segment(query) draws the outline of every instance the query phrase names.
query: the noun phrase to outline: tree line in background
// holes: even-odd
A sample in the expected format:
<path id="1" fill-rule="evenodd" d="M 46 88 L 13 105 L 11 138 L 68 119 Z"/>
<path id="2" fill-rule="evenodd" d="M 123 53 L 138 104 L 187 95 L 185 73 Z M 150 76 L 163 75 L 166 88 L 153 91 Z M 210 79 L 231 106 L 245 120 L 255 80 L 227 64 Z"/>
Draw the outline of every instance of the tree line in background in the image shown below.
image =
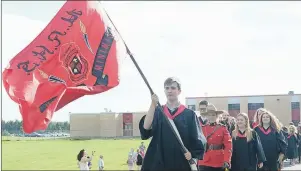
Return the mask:
<path id="1" fill-rule="evenodd" d="M 7 132 L 10 134 L 23 134 L 22 121 L 17 120 L 13 121 L 6 121 L 2 120 L 1 125 L 1 127 L 2 133 Z M 50 122 L 47 129 L 44 131 L 37 131 L 37 133 L 57 132 L 59 131 L 64 132 L 68 131 L 68 133 L 70 129 L 70 125 L 69 122 L 65 121 L 66 122 L 56 122 L 52 121 L 54 122 Z"/>

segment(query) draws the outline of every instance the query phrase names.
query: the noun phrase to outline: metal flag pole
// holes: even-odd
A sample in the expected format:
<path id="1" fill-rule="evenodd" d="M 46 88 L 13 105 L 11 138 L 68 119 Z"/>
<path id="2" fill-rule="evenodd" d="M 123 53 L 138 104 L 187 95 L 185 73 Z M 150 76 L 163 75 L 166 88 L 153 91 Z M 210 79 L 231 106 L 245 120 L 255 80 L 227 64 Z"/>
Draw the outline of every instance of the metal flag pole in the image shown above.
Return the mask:
<path id="1" fill-rule="evenodd" d="M 127 45 L 119 32 L 117 28 L 114 24 L 113 22 L 104 8 L 103 8 L 108 18 L 112 24 L 114 28 L 120 37 L 120 38 L 125 46 L 126 48 L 127 53 L 130 57 L 135 66 L 143 79 L 149 90 L 152 96 L 154 93 L 148 81 L 142 71 L 135 59 Z M 157 105 L 158 105 L 161 112 L 166 121 L 172 132 L 176 138 L 181 147 L 181 152 L 182 150 L 183 154 L 187 153 L 188 151 L 185 146 L 181 143 L 181 140 L 180 140 L 172 126 L 167 117 L 164 113 L 163 109 L 159 101 Z M 196 162 L 191 158 L 189 161 L 190 164 L 196 164 Z"/>

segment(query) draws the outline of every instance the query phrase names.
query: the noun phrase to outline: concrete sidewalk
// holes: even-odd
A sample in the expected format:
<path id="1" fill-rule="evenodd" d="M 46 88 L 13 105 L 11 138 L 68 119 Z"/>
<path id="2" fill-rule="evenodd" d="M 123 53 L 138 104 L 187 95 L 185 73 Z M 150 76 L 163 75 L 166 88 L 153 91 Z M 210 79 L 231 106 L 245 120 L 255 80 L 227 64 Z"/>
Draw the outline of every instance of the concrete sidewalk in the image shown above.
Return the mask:
<path id="1" fill-rule="evenodd" d="M 301 171 L 301 164 L 296 164 L 293 166 L 289 165 L 289 163 L 290 162 L 286 161 L 284 163 L 284 169 L 283 167 L 282 171 L 290 171 L 288 170 L 293 171 L 291 170 L 297 171 Z"/>
<path id="2" fill-rule="evenodd" d="M 297 171 L 301 171 L 301 165 L 299 164 L 296 165 L 287 167 L 285 167 L 281 170 L 284 171 L 293 171 L 291 170 Z"/>

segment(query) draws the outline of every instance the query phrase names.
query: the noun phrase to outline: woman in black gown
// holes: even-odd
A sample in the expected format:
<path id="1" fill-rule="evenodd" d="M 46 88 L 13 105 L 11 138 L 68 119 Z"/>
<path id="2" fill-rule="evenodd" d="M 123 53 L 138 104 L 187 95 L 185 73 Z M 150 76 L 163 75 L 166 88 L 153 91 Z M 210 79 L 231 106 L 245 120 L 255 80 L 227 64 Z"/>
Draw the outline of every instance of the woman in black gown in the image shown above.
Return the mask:
<path id="1" fill-rule="evenodd" d="M 262 168 L 263 164 L 266 160 L 264 152 L 262 147 L 261 142 L 256 132 L 250 128 L 248 115 L 244 113 L 241 113 L 237 115 L 235 129 L 233 130 L 232 137 L 233 150 L 232 154 L 231 165 L 231 171 L 256 171 L 258 166 L 258 168 Z"/>
<path id="2" fill-rule="evenodd" d="M 281 125 L 276 117 L 271 112 L 267 111 L 265 111 L 261 116 L 259 125 L 255 128 L 255 130 L 259 136 L 265 153 L 266 158 L 266 162 L 264 162 L 263 168 L 260 169 L 264 170 L 273 171 L 277 171 L 281 168 L 281 164 L 285 153 L 287 148 L 287 144 L 285 140 L 285 138 L 281 130 Z"/>
<path id="3" fill-rule="evenodd" d="M 301 163 L 301 125 L 298 124 L 297 131 L 298 145 L 298 162 Z"/>
<path id="4" fill-rule="evenodd" d="M 287 154 L 286 154 L 288 159 L 290 159 L 290 163 L 291 165 L 295 165 L 295 161 L 298 156 L 298 140 L 296 132 L 296 127 L 294 125 L 290 125 L 289 128 L 289 132 L 287 138 L 288 143 Z"/>

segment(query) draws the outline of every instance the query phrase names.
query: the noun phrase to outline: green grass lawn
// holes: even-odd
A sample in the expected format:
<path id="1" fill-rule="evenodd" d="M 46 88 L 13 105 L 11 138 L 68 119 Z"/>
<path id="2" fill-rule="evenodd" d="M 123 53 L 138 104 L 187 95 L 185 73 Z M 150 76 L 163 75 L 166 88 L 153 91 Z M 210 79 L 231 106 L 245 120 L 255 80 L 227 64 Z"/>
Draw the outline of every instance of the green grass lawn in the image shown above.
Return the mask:
<path id="1" fill-rule="evenodd" d="M 14 140 L 10 141 L 2 141 L 2 169 L 5 170 L 78 170 L 76 156 L 81 149 L 86 149 L 90 155 L 92 150 L 96 151 L 95 157 L 93 158 L 92 165 L 92 170 L 97 170 L 98 157 L 101 153 L 104 157 L 105 165 L 105 170 L 128 170 L 126 163 L 128 153 L 131 147 L 137 149 L 142 140 L 138 139 L 128 139 L 114 140 L 110 139 L 106 140 L 65 140 L 61 139 L 53 140 L 34 140 L 34 137 L 30 141 L 26 140 L 16 141 Z M 149 141 L 145 141 L 145 145 L 148 147 Z M 7 140 L 8 138 L 3 139 Z"/>

